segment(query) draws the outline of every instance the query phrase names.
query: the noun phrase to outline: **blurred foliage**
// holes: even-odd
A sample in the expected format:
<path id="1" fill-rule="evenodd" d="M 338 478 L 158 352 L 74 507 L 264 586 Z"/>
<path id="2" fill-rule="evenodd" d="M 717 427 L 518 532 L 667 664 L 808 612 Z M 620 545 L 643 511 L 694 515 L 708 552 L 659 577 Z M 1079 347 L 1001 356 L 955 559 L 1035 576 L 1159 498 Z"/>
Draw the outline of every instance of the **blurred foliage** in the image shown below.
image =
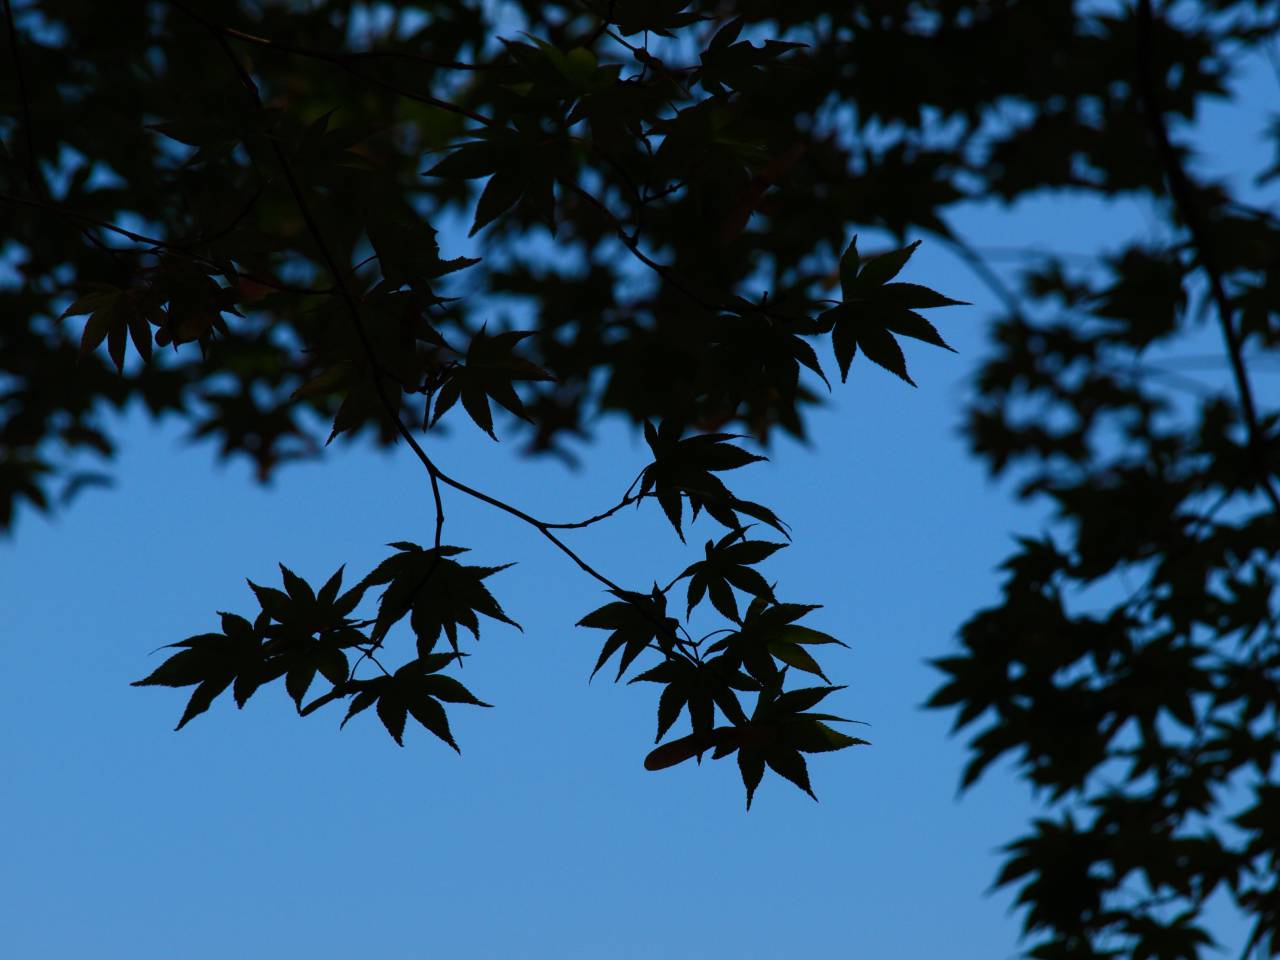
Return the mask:
<path id="1" fill-rule="evenodd" d="M 965 417 L 974 454 L 1057 511 L 1047 529 L 1018 541 L 1000 602 L 969 620 L 931 703 L 976 728 L 965 785 L 1007 756 L 1043 801 L 1046 815 L 1008 846 L 998 884 L 1016 884 L 1031 957 L 1197 958 L 1212 946 L 1200 917 L 1210 898 L 1229 898 L 1251 925 L 1245 952 L 1280 956 L 1280 646 L 1273 595 L 1280 538 L 1280 420 L 1255 385 L 1280 347 L 1280 219 L 1223 182 L 1190 174 L 1187 135 L 1207 98 L 1231 98 L 1240 66 L 1276 44 L 1280 15 L 1262 0 L 1088 3 L 1078 0 L 857 0 L 848 4 L 608 0 L 460 2 L 2 0 L 8 47 L 0 109 L 0 526 L 109 480 L 109 411 L 139 403 L 253 464 L 260 480 L 357 436 L 409 447 L 430 479 L 437 519 L 431 546 L 407 543 L 344 593 L 341 570 L 318 588 L 282 566 L 283 588 L 252 585 L 260 611 L 188 639 L 141 684 L 194 688 L 179 727 L 229 689 L 237 705 L 278 679 L 303 716 L 341 699 L 348 719 L 370 707 L 398 743 L 410 718 L 457 750 L 444 705 L 486 705 L 445 671 L 463 656 L 458 627 L 479 638 L 480 616 L 514 625 L 487 585 L 502 566 L 466 566 L 443 540 L 446 497 L 473 497 L 526 522 L 615 597 L 580 623 L 607 632 L 596 664 L 658 685 L 658 742 L 647 768 L 735 755 L 749 804 L 767 769 L 812 794 L 805 755 L 861 744 L 816 707 L 835 691 L 813 651 L 839 640 L 799 623 L 814 605 L 783 601 L 756 567 L 783 546 L 748 529 L 788 530 L 771 507 L 737 498 L 719 475 L 762 459 L 739 442 L 805 433 L 805 413 L 839 377 L 880 367 L 911 384 L 902 338 L 948 347 L 924 311 L 958 302 L 902 275 L 921 236 L 955 251 L 980 274 L 1000 309 Z M 642 427 L 653 457 L 613 508 L 573 524 L 549 524 L 445 471 L 436 441 L 450 423 L 523 438 L 524 453 L 577 459 L 608 414 Z M 959 203 L 996 198 L 1010 204 L 1045 194 L 1153 200 L 1162 228 L 1139 238 L 1108 237 L 1083 262 L 1032 254 L 1010 286 L 949 223 Z M 703 512 L 723 531 L 667 585 L 639 591 L 616 584 L 573 549 L 570 534 L 633 504 L 684 533 Z M 1211 342 L 1222 376 L 1209 381 L 1168 368 L 1186 346 Z M 464 223 L 478 240 L 478 258 L 441 248 L 437 226 Z M 686 619 L 702 603 L 728 626 L 695 639 Z M 857 231 L 893 238 L 864 256 Z M 385 666 L 403 631 L 409 657 Z M 689 733 L 662 742 L 685 716 Z"/>

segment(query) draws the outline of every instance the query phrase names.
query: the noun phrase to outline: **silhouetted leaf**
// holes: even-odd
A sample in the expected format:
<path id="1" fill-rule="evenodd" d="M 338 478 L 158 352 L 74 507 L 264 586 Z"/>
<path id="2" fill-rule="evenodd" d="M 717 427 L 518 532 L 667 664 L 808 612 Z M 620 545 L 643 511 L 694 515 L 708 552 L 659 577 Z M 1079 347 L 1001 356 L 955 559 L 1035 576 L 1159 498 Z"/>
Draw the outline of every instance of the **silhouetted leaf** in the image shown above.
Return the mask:
<path id="1" fill-rule="evenodd" d="M 689 577 L 687 599 L 689 612 L 708 592 L 714 608 L 733 621 L 741 621 L 732 586 L 756 596 L 772 600 L 772 588 L 764 578 L 749 566 L 762 561 L 786 545 L 761 541 L 748 541 L 744 539 L 746 531 L 742 529 L 728 533 L 717 542 L 707 541 L 704 549 L 705 559 L 688 566 L 677 579 Z"/>
<path id="2" fill-rule="evenodd" d="M 914 385 L 908 374 L 902 352 L 892 334 L 914 338 L 951 350 L 932 325 L 912 309 L 964 304 L 916 284 L 890 282 L 902 269 L 920 242 L 873 258 L 861 266 L 855 236 L 842 257 L 839 270 L 843 302 L 822 314 L 821 322 L 832 327 L 833 345 L 843 379 L 847 379 L 850 365 L 859 348 L 871 360 Z"/>
<path id="3" fill-rule="evenodd" d="M 555 379 L 549 373 L 529 361 L 516 356 L 513 351 L 517 344 L 530 334 L 525 331 L 512 331 L 490 336 L 483 328 L 473 338 L 464 362 L 453 367 L 436 397 L 432 424 L 460 399 L 466 412 L 479 427 L 496 440 L 489 401 L 490 397 L 513 414 L 528 420 L 526 408 L 513 388 L 513 382 Z"/>
<path id="4" fill-rule="evenodd" d="M 656 498 L 682 541 L 682 499 L 688 500 L 694 517 L 703 509 L 724 526 L 737 530 L 742 526 L 737 514 L 742 513 L 768 523 L 785 534 L 785 529 L 773 512 L 758 504 L 736 498 L 714 474 L 766 459 L 729 444 L 735 435 L 712 433 L 680 439 L 681 429 L 672 422 L 664 422 L 658 429 L 645 421 L 645 438 L 656 459 L 642 472 L 639 490 L 641 498 L 651 494 Z"/>
<path id="5" fill-rule="evenodd" d="M 678 621 L 666 615 L 666 596 L 655 586 L 650 595 L 625 592 L 619 595 L 622 599 L 607 604 L 584 616 L 576 625 L 612 631 L 603 646 L 591 675 L 593 677 L 614 654 L 622 651 L 615 681 L 620 680 L 626 669 L 647 646 L 654 644 L 660 648 L 671 649 L 677 641 Z"/>
<path id="6" fill-rule="evenodd" d="M 431 652 L 443 629 L 454 652 L 458 651 L 457 627 L 465 627 L 479 640 L 478 613 L 520 628 L 507 616 L 481 581 L 510 566 L 486 567 L 464 566 L 449 558 L 467 551 L 461 547 L 443 546 L 437 551 L 406 542 L 391 543 L 399 552 L 383 562 L 361 582 L 361 589 L 385 584 L 371 638 L 376 643 L 383 640 L 392 626 L 407 615 L 417 640 L 418 655 L 421 659 Z"/>

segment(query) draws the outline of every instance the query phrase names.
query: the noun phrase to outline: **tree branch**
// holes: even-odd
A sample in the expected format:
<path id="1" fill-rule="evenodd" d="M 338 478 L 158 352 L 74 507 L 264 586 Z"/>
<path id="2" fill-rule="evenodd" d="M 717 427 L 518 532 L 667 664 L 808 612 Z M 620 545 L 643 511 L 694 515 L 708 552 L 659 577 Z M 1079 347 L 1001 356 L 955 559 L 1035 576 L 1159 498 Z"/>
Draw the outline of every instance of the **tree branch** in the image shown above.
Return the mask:
<path id="1" fill-rule="evenodd" d="M 438 539 L 444 521 L 439 499 L 439 484 L 444 484 L 521 520 L 532 526 L 569 558 L 585 573 L 622 598 L 629 592 L 591 566 L 553 532 L 550 526 L 516 507 L 453 478 L 441 471 L 404 423 L 398 407 L 386 393 L 385 380 L 391 379 L 381 367 L 364 325 L 356 299 L 347 287 L 344 274 L 328 246 L 281 144 L 272 138 L 271 145 L 299 212 L 332 278 L 337 294 L 342 298 L 367 358 L 373 368 L 375 388 L 379 401 L 397 432 L 429 474 L 438 507 L 436 533 Z M 189 11 L 180 0 L 169 0 L 171 5 L 189 15 L 211 32 L 231 62 L 240 81 L 258 111 L 265 111 L 257 86 L 229 46 L 225 30 Z M 672 638 L 677 646 L 686 646 L 685 641 L 673 633 Z M 696 658 L 697 647 L 690 646 Z M 665 632 L 665 624 L 658 623 L 659 627 Z M 636 606 L 647 615 L 645 607 Z"/>
<path id="2" fill-rule="evenodd" d="M 1280 512 L 1280 495 L 1273 484 L 1263 457 L 1263 441 L 1248 373 L 1244 363 L 1241 339 L 1233 320 L 1233 313 L 1220 268 L 1190 181 L 1170 140 L 1157 88 L 1152 55 L 1154 21 L 1151 0 L 1137 0 L 1136 47 L 1138 90 L 1144 113 L 1151 130 L 1174 205 L 1190 234 L 1192 245 L 1207 277 L 1230 363 L 1245 424 L 1261 487 L 1275 509 Z"/>

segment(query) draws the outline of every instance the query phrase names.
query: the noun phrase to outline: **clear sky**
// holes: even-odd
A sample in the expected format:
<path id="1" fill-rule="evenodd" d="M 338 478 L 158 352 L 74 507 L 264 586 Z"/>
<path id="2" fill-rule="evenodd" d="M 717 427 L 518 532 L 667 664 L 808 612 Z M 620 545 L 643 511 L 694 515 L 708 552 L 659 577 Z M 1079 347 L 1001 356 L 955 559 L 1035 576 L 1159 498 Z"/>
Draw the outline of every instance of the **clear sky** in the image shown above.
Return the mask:
<path id="1" fill-rule="evenodd" d="M 1005 958 L 1016 954 L 1018 925 L 1008 892 L 987 896 L 1000 844 L 1015 837 L 1033 810 L 1024 787 L 1002 768 L 957 800 L 963 743 L 947 736 L 950 716 L 920 711 L 938 676 L 923 661 L 949 651 L 957 625 L 996 596 L 997 565 L 1017 532 L 1037 532 L 1043 520 L 988 483 L 955 432 L 995 300 L 937 244 L 925 243 L 904 276 L 978 305 L 933 314 L 958 356 L 912 343 L 907 352 L 917 391 L 861 361 L 812 423 L 813 448 L 781 442 L 772 461 L 737 472 L 735 492 L 771 505 L 793 528 L 796 543 L 766 564 L 786 599 L 826 604 L 806 621 L 851 645 L 829 658 L 839 713 L 866 721 L 874 745 L 810 759 L 819 804 L 770 774 L 748 815 L 733 760 L 647 773 L 640 763 L 653 741 L 656 688 L 586 681 L 604 634 L 572 625 L 608 597 L 520 523 L 456 495 L 447 497 L 446 542 L 472 547 L 471 563 L 519 562 L 488 583 L 525 632 L 487 621 L 463 676 L 496 710 L 452 709 L 461 758 L 413 725 L 400 750 L 369 711 L 339 733 L 340 706 L 299 721 L 281 690 L 264 688 L 239 714 L 227 695 L 180 733 L 172 732 L 187 692 L 127 686 L 161 662 L 153 648 L 217 627 L 215 610 L 256 611 L 245 577 L 278 584 L 277 560 L 318 584 L 344 561 L 354 580 L 388 553 L 387 540 L 430 541 L 433 509 L 423 474 L 409 456 L 338 447 L 325 462 L 284 469 L 273 489 L 255 487 L 244 464 L 215 465 L 210 448 L 181 443 L 179 429 L 126 416 L 116 490 L 88 492 L 53 522 L 25 513 L 12 540 L 0 545 L 1 647 L 8 684 L 0 705 L 6 831 L 0 870 L 0 953 L 20 960 L 214 958 L 530 960 L 893 957 Z M 548 518 L 572 520 L 612 504 L 647 459 L 639 437 L 613 422 L 577 474 L 461 428 L 436 449 L 451 474 Z M 957 222 L 979 244 L 1093 252 L 1157 222 L 1148 209 L 1055 198 L 1017 209 L 971 208 Z M 598 569 L 633 587 L 679 571 L 719 529 L 701 519 L 683 549 L 652 504 L 573 538 Z M 1208 126 L 1224 158 L 1252 131 L 1216 113 Z"/>

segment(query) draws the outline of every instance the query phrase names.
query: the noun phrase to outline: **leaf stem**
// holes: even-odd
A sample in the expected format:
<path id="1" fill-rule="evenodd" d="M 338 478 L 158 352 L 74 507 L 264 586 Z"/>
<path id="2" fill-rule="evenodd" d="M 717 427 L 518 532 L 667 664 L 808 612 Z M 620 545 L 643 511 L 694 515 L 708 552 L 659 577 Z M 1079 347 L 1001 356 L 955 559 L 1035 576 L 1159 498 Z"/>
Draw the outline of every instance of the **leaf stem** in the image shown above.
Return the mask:
<path id="1" fill-rule="evenodd" d="M 594 524 L 610 517 L 629 505 L 639 502 L 650 494 L 635 496 L 628 494 L 614 506 L 603 512 L 589 518 L 577 522 L 549 523 L 543 525 L 548 529 L 580 529 Z"/>

